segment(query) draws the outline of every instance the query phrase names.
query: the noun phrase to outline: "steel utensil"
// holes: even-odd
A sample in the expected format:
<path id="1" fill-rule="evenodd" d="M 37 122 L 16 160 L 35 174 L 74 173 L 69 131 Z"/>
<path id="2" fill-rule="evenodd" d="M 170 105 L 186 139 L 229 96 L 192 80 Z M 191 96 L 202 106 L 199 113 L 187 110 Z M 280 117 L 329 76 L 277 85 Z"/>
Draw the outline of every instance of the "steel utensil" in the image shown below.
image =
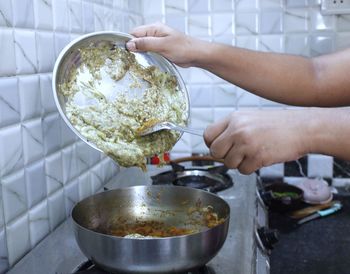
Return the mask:
<path id="1" fill-rule="evenodd" d="M 184 132 L 192 134 L 199 136 L 203 136 L 203 130 L 201 130 L 185 127 L 175 124 L 171 122 L 159 122 L 161 123 L 157 123 L 149 127 L 144 129 L 139 132 L 139 136 L 143 136 L 147 135 L 163 130 L 175 130 L 180 132 Z"/>
<path id="2" fill-rule="evenodd" d="M 97 265 L 104 269 L 113 273 L 173 273 L 185 271 L 204 265 L 216 255 L 224 243 L 227 236 L 230 216 L 230 208 L 226 201 L 214 194 L 198 189 L 176 186 L 154 186 L 136 186 L 117 189 L 96 194 L 83 200 L 75 205 L 72 212 L 72 216 L 75 235 L 78 244 L 83 253 Z M 187 235 L 162 238 L 128 238 L 113 236 L 106 234 L 113 222 L 126 218 L 133 220 L 139 219 L 160 221 L 167 225 L 181 226 L 189 220 L 188 210 L 194 206 L 198 206 L 199 202 L 202 207 L 211 206 L 220 218 L 225 218 L 222 223 L 212 228 L 202 227 L 199 232 Z M 191 223 L 187 224 L 191 227 Z"/>
<path id="3" fill-rule="evenodd" d="M 95 32 L 80 36 L 68 44 L 60 53 L 55 63 L 52 80 L 52 86 L 55 103 L 62 118 L 67 125 L 79 138 L 92 147 L 102 152 L 97 146 L 82 135 L 72 124 L 66 116 L 66 109 L 67 97 L 60 92 L 60 85 L 64 83 L 69 76 L 72 69 L 78 68 L 81 64 L 80 49 L 93 45 L 99 46 L 102 43 L 110 43 L 112 48 L 115 47 L 125 48 L 125 43 L 133 37 L 129 34 L 111 31 L 102 31 L 100 32 Z M 183 94 L 186 102 L 187 122 L 190 117 L 190 105 L 188 93 L 185 84 L 175 66 L 165 58 L 155 53 L 146 52 L 134 53 L 137 61 L 144 67 L 153 65 L 157 67 L 162 71 L 174 75 L 177 79 L 179 91 Z M 112 85 L 111 80 L 103 78 L 102 80 L 96 79 L 96 85 L 106 98 L 115 98 L 117 93 L 129 86 L 134 79 L 127 74 L 121 79 Z M 90 105 L 94 103 L 91 99 L 82 94 L 74 100 L 77 105 L 84 106 Z M 138 89 L 133 90 L 131 95 L 140 94 L 145 88 L 146 82 Z"/>

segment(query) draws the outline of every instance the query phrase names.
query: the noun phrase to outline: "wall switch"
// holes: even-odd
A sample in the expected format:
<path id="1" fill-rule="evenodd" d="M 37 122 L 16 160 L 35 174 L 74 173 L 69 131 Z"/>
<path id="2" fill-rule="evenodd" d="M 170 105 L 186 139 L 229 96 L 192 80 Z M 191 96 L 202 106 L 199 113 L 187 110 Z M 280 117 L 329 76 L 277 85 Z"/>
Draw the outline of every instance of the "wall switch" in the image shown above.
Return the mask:
<path id="1" fill-rule="evenodd" d="M 326 15 L 330 15 L 335 14 L 333 15 L 340 14 L 350 14 L 350 0 L 322 0 L 321 3 L 321 13 Z"/>

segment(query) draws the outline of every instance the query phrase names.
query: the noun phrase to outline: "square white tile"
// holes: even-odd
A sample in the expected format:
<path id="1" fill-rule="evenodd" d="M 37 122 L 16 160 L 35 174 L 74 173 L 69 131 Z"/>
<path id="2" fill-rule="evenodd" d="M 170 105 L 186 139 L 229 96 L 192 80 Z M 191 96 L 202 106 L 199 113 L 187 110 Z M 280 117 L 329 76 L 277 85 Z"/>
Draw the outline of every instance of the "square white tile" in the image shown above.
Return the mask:
<path id="1" fill-rule="evenodd" d="M 143 16 L 146 17 L 150 16 L 151 15 L 155 15 L 162 14 L 163 12 L 163 1 L 155 0 L 147 0 L 149 1 L 144 1 L 142 2 L 143 8 Z"/>
<path id="2" fill-rule="evenodd" d="M 188 12 L 191 13 L 205 13 L 209 11 L 209 0 L 189 0 L 187 1 L 188 7 Z"/>
<path id="3" fill-rule="evenodd" d="M 213 93 L 213 86 L 211 85 L 191 85 L 189 89 L 191 106 L 194 107 L 212 107 L 213 105 L 213 100 L 215 95 Z"/>
<path id="4" fill-rule="evenodd" d="M 227 108 L 220 107 L 222 108 L 218 108 L 214 109 L 214 120 L 215 122 L 225 118 L 225 117 L 229 115 L 234 111 L 236 110 L 236 109 L 232 107 L 231 108 L 225 107 Z"/>
<path id="5" fill-rule="evenodd" d="M 237 12 L 248 11 L 254 11 L 258 9 L 259 5 L 259 1 L 255 0 L 235 0 L 235 8 Z"/>
<path id="6" fill-rule="evenodd" d="M 13 18 L 12 5 L 11 1 L 1 1 L 0 4 L 0 26 L 11 27 L 13 26 Z"/>
<path id="7" fill-rule="evenodd" d="M 235 20 L 236 18 L 236 24 L 235 26 L 237 35 L 243 35 L 241 34 L 248 35 L 253 35 L 258 33 L 259 27 L 258 13 L 252 12 L 248 13 L 236 13 Z"/>
<path id="8" fill-rule="evenodd" d="M 44 147 L 44 151 L 45 155 L 49 154 L 57 150 L 61 147 L 61 137 L 60 122 L 60 118 L 58 113 L 55 113 L 48 115 L 43 118 L 43 125 Z"/>
<path id="9" fill-rule="evenodd" d="M 209 16 L 200 14 L 196 15 L 190 14 L 188 18 L 188 33 L 192 36 L 196 36 L 205 37 L 209 35 Z"/>
<path id="10" fill-rule="evenodd" d="M 37 53 L 38 61 L 38 71 L 42 73 L 48 72 L 52 72 L 55 61 L 54 40 L 54 38 L 53 33 L 49 32 L 36 32 Z"/>
<path id="11" fill-rule="evenodd" d="M 230 13 L 226 13 L 222 14 L 213 14 L 211 18 L 212 32 L 212 36 L 216 37 L 226 35 L 232 34 L 235 32 L 234 29 L 234 15 Z"/>
<path id="12" fill-rule="evenodd" d="M 2 189 L 1 183 L 0 186 L 0 202 L 1 200 L 0 205 L 0 231 L 2 230 L 5 224 L 4 215 L 3 204 L 2 191 L 1 187 Z"/>
<path id="13" fill-rule="evenodd" d="M 27 208 L 26 185 L 25 186 L 24 171 L 22 170 L 2 178 L 2 193 L 4 214 L 5 222 L 7 223 L 11 221 L 20 215 L 26 212 Z"/>
<path id="14" fill-rule="evenodd" d="M 46 199 L 43 200 L 43 201 L 38 204 L 29 211 L 29 226 L 31 245 L 33 247 L 39 243 L 43 238 L 49 234 L 50 230 L 49 220 L 48 207 L 48 203 Z"/>
<path id="15" fill-rule="evenodd" d="M 82 4 L 82 15 L 83 31 L 86 32 L 93 32 L 94 30 L 94 7 L 93 3 L 83 1 Z"/>
<path id="16" fill-rule="evenodd" d="M 47 195 L 49 195 L 61 188 L 63 188 L 63 178 L 62 159 L 61 152 L 59 151 L 45 158 L 45 172 L 47 187 Z"/>
<path id="17" fill-rule="evenodd" d="M 0 273 L 6 273 L 9 267 L 8 260 L 8 256 L 7 247 L 5 230 L 4 229 L 0 229 Z"/>
<path id="18" fill-rule="evenodd" d="M 259 49 L 262 51 L 269 52 L 273 52 L 280 53 L 284 52 L 284 39 L 283 35 L 262 35 L 260 36 L 259 45 Z"/>
<path id="19" fill-rule="evenodd" d="M 91 183 L 90 180 L 90 176 L 89 172 L 86 172 L 79 176 L 78 183 L 79 181 L 79 199 L 81 200 L 91 195 L 92 193 Z"/>
<path id="20" fill-rule="evenodd" d="M 192 149 L 191 146 L 191 135 L 189 134 L 183 134 L 179 141 L 177 142 L 171 151 L 171 152 L 178 153 L 190 153 Z"/>
<path id="21" fill-rule="evenodd" d="M 0 129 L 0 176 L 3 176 L 20 168 L 23 167 L 23 152 L 21 132 L 21 125 L 14 125 L 12 126 Z"/>
<path id="22" fill-rule="evenodd" d="M 260 0 L 260 8 L 264 10 L 264 9 L 269 10 L 273 10 L 282 9 L 284 5 L 285 0 Z"/>
<path id="23" fill-rule="evenodd" d="M 69 31 L 69 22 L 68 7 L 67 0 L 52 0 L 53 20 L 54 30 L 59 31 Z"/>
<path id="24" fill-rule="evenodd" d="M 257 50 L 259 46 L 258 40 L 258 36 L 254 35 L 251 35 L 247 36 L 237 36 L 236 39 L 236 44 L 239 48 L 240 47 L 253 50 Z"/>
<path id="25" fill-rule="evenodd" d="M 35 0 L 33 1 L 34 5 L 34 9 L 35 27 L 38 29 L 43 29 L 52 30 L 53 28 L 53 17 L 52 4 L 52 0 Z"/>
<path id="26" fill-rule="evenodd" d="M 311 154 L 307 156 L 308 162 L 308 174 L 306 174 L 310 177 L 319 177 L 332 178 L 333 176 L 333 157 L 324 155 L 312 154 Z"/>
<path id="27" fill-rule="evenodd" d="M 70 35 L 67 33 L 54 33 L 54 39 L 55 49 L 55 53 L 56 59 L 65 46 L 67 46 L 70 41 Z"/>
<path id="28" fill-rule="evenodd" d="M 211 0 L 210 7 L 211 7 L 211 11 L 216 12 L 232 12 L 233 9 L 234 11 L 235 1 L 236 0 L 221 0 L 219 1 L 215 0 Z"/>
<path id="29" fill-rule="evenodd" d="M 90 181 L 93 194 L 100 190 L 105 182 L 103 181 L 102 176 L 102 171 L 99 165 L 97 165 L 90 169 Z"/>
<path id="30" fill-rule="evenodd" d="M 25 168 L 25 175 L 27 194 L 28 208 L 31 208 L 35 205 L 41 201 L 46 198 L 47 194 L 46 183 L 44 164 L 44 163 L 43 159 L 42 161 L 36 162 Z"/>
<path id="31" fill-rule="evenodd" d="M 0 57 L 1 61 L 0 68 L 0 76 L 12 76 L 16 74 L 16 67 L 15 50 L 14 37 L 13 30 L 11 29 L 0 29 Z"/>
<path id="32" fill-rule="evenodd" d="M 280 164 L 276 164 L 266 167 L 264 167 L 259 170 L 261 178 L 262 177 L 272 177 L 283 178 L 284 174 L 284 164 L 282 163 L 278 163 Z"/>
<path id="33" fill-rule="evenodd" d="M 77 159 L 76 152 L 73 145 L 65 148 L 62 151 L 62 157 L 63 177 L 63 183 L 66 184 L 78 175 L 77 163 Z"/>
<path id="34" fill-rule="evenodd" d="M 310 50 L 309 39 L 308 34 L 289 34 L 285 39 L 285 52 L 291 54 L 297 55 L 308 56 L 310 55 Z"/>
<path id="35" fill-rule="evenodd" d="M 55 229 L 58 225 L 64 221 L 66 217 L 65 203 L 64 198 L 64 190 L 60 189 L 48 197 L 48 201 L 49 215 L 50 228 L 51 230 Z"/>
<path id="36" fill-rule="evenodd" d="M 29 28 L 33 28 L 34 26 L 34 15 L 33 0 L 11 0 L 12 4 L 13 20 L 14 20 L 13 25 L 16 27 Z"/>
<path id="37" fill-rule="evenodd" d="M 329 34 L 311 34 L 310 37 L 310 54 L 312 57 L 327 54 L 333 52 L 335 45 L 335 34 L 331 33 Z"/>
<path id="38" fill-rule="evenodd" d="M 94 25 L 95 31 L 101 31 L 105 29 L 104 14 L 104 7 L 97 4 L 94 4 Z"/>
<path id="39" fill-rule="evenodd" d="M 191 127 L 199 129 L 205 129 L 209 124 L 213 122 L 213 109 L 211 108 L 192 108 L 191 111 L 191 119 L 190 123 Z"/>
<path id="40" fill-rule="evenodd" d="M 187 7 L 187 2 L 184 0 L 165 0 L 165 12 L 167 15 L 170 14 L 183 15 L 186 13 Z"/>
<path id="41" fill-rule="evenodd" d="M 23 148 L 24 156 L 24 163 L 25 165 L 29 163 L 39 159 L 43 157 L 44 153 L 43 139 L 42 130 L 42 122 L 41 118 L 37 119 L 22 123 Z"/>
<path id="42" fill-rule="evenodd" d="M 76 135 L 68 126 L 62 118 L 60 118 L 61 128 L 61 141 L 62 141 L 61 145 L 62 147 L 67 146 L 75 142 L 76 138 Z"/>
<path id="43" fill-rule="evenodd" d="M 68 6 L 70 25 L 70 31 L 75 32 L 81 32 L 83 31 L 83 27 L 82 8 L 82 1 L 80 0 L 72 0 L 68 1 Z"/>
<path id="44" fill-rule="evenodd" d="M 8 253 L 9 263 L 11 267 L 29 251 L 31 246 L 30 242 L 29 229 L 29 225 L 28 214 L 24 215 L 9 224 L 8 225 L 6 230 L 7 240 Z"/>
<path id="45" fill-rule="evenodd" d="M 45 115 L 49 113 L 57 111 L 57 108 L 54 100 L 52 88 L 52 75 L 50 74 L 41 74 L 40 77 L 40 87 L 41 97 L 42 113 Z"/>
<path id="46" fill-rule="evenodd" d="M 342 15 L 340 15 L 336 17 L 336 28 L 338 32 L 340 31 L 349 32 L 350 30 L 350 15 L 346 14 Z"/>
<path id="47" fill-rule="evenodd" d="M 78 173 L 81 174 L 84 172 L 93 165 L 93 163 L 90 158 L 91 150 L 89 149 L 87 144 L 81 141 L 80 141 L 76 143 L 75 148 L 77 160 L 77 163 Z"/>
<path id="48" fill-rule="evenodd" d="M 35 73 L 38 71 L 37 66 L 37 55 L 36 51 L 35 32 L 30 30 L 15 29 L 14 34 L 15 43 L 16 63 L 17 67 L 16 68 L 16 74 L 24 74 Z"/>
<path id="49" fill-rule="evenodd" d="M 335 48 L 337 50 L 341 50 L 346 49 L 350 47 L 350 32 L 345 32 L 347 33 L 339 33 L 336 35 Z"/>
<path id="50" fill-rule="evenodd" d="M 16 123 L 20 121 L 20 107 L 19 100 L 18 85 L 18 81 L 16 77 L 6 78 L 8 77 L 2 77 L 0 80 L 0 127 L 1 127 Z"/>
<path id="51" fill-rule="evenodd" d="M 269 34 L 278 34 L 283 32 L 283 15 L 282 10 L 280 11 L 268 11 L 261 13 L 260 18 L 260 33 Z"/>
<path id="52" fill-rule="evenodd" d="M 284 31 L 287 32 L 308 32 L 309 20 L 309 15 L 308 10 L 300 9 L 289 9 L 285 11 L 284 16 Z"/>
<path id="53" fill-rule="evenodd" d="M 75 179 L 67 185 L 66 184 L 64 188 L 65 204 L 66 212 L 66 216 L 70 216 L 71 214 L 71 212 L 74 206 L 79 200 L 79 186 L 78 179 Z"/>
<path id="54" fill-rule="evenodd" d="M 261 97 L 258 96 L 251 93 L 240 88 L 237 88 L 237 93 L 236 108 L 253 107 L 259 107 L 260 105 L 260 101 Z"/>
<path id="55" fill-rule="evenodd" d="M 166 16 L 166 25 L 179 31 L 185 33 L 186 31 L 187 22 L 187 18 L 186 16 L 176 15 L 171 14 Z"/>
<path id="56" fill-rule="evenodd" d="M 29 119 L 35 118 L 36 117 L 40 117 L 42 109 L 41 108 L 41 97 L 40 90 L 39 75 L 30 75 L 28 76 L 22 76 L 18 78 L 19 93 L 20 101 L 21 113 L 21 117 L 22 121 Z"/>
<path id="57" fill-rule="evenodd" d="M 229 107 L 233 108 L 235 106 L 237 98 L 236 86 L 232 84 L 220 84 L 222 85 L 217 85 L 213 86 L 213 102 L 215 107 Z"/>

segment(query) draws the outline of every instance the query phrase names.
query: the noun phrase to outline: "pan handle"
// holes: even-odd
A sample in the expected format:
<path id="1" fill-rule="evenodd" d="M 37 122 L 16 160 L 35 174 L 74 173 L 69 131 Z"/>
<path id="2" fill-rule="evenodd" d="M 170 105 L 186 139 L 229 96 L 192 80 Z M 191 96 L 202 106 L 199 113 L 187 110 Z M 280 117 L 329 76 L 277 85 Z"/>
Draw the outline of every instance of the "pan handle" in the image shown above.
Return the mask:
<path id="1" fill-rule="evenodd" d="M 172 160 L 169 162 L 168 163 L 172 162 L 177 164 L 179 163 L 191 161 L 204 161 L 217 162 L 224 163 L 224 160 L 222 159 L 216 159 L 211 156 L 203 156 L 197 155 L 199 156 L 193 156 L 178 158 L 179 159 Z"/>

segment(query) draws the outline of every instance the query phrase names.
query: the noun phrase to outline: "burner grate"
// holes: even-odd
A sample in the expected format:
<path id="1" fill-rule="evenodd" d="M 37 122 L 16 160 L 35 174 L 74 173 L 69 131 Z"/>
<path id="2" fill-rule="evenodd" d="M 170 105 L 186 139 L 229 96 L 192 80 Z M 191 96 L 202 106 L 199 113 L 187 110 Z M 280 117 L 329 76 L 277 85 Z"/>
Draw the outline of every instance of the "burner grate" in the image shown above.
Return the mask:
<path id="1" fill-rule="evenodd" d="M 88 260 L 80 265 L 72 274 L 76 273 L 79 274 L 113 274 L 111 273 L 103 270 L 99 268 L 90 260 Z M 203 266 L 193 270 L 184 272 L 176 273 L 177 274 L 215 274 L 215 272 L 211 267 L 207 266 Z M 116 273 L 112 273 L 115 274 L 124 274 L 120 272 Z"/>
<path id="2" fill-rule="evenodd" d="M 228 169 L 224 166 L 219 166 L 208 168 L 186 168 L 183 166 L 172 162 L 172 170 L 161 173 L 151 177 L 152 181 L 154 185 L 164 185 L 171 184 L 196 188 L 206 190 L 215 193 L 233 186 L 232 178 L 227 174 Z"/>

